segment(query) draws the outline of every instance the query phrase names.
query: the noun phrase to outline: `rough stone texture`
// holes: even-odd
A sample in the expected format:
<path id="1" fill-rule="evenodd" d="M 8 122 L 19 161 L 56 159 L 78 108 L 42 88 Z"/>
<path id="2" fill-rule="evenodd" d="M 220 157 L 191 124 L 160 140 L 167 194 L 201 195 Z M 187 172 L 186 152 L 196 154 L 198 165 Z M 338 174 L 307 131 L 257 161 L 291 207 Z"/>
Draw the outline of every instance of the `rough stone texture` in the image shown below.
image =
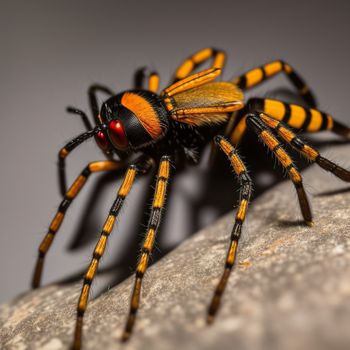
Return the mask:
<path id="1" fill-rule="evenodd" d="M 134 334 L 130 342 L 123 345 L 119 341 L 128 308 L 128 303 L 133 280 L 129 279 L 90 303 L 85 319 L 84 349 L 234 349 L 238 350 L 253 349 L 309 349 L 348 349 L 350 342 L 350 186 L 313 166 L 304 173 L 308 191 L 312 196 L 315 226 L 311 228 L 300 225 L 300 216 L 294 191 L 289 182 L 283 183 L 266 193 L 252 204 L 239 249 L 238 258 L 239 263 L 230 278 L 221 309 L 213 326 L 205 325 L 205 313 L 215 285 L 222 271 L 230 230 L 232 226 L 232 214 L 226 216 L 211 226 L 195 235 L 150 268 L 145 278 L 141 305 Z M 0 310 L 1 349 L 67 349 L 71 341 L 75 318 L 75 308 L 81 283 L 68 286 L 51 285 L 25 295 L 10 303 L 3 305 Z M 332 154 L 346 166 L 350 165 L 350 152 L 347 146 L 333 148 Z"/>

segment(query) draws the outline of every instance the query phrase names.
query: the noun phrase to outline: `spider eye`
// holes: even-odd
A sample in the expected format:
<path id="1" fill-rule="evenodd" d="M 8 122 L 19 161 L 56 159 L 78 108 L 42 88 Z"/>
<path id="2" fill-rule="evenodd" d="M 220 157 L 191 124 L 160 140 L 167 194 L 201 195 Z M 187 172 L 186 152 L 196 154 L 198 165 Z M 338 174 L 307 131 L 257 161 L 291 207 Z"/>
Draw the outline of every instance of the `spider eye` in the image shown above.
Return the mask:
<path id="1" fill-rule="evenodd" d="M 103 151 L 107 151 L 109 148 L 108 142 L 103 132 L 100 131 L 95 135 L 95 139 L 98 145 Z"/>
<path id="2" fill-rule="evenodd" d="M 109 135 L 112 142 L 115 147 L 121 150 L 127 149 L 128 145 L 128 140 L 124 130 L 124 128 L 122 124 L 119 120 L 112 120 L 109 125 Z"/>

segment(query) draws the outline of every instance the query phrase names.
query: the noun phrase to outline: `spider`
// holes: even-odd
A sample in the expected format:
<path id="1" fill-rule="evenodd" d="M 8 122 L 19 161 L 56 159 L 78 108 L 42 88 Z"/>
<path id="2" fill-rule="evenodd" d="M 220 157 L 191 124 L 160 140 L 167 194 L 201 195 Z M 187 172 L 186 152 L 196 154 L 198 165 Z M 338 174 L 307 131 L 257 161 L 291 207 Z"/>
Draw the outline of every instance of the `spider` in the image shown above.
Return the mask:
<path id="1" fill-rule="evenodd" d="M 39 253 L 33 276 L 32 287 L 39 288 L 45 257 L 72 201 L 78 194 L 92 173 L 126 168 L 125 176 L 110 210 L 93 253 L 91 262 L 84 277 L 83 284 L 77 307 L 77 317 L 72 349 L 80 349 L 82 345 L 82 330 L 84 313 L 87 307 L 90 289 L 100 261 L 119 212 L 131 189 L 137 175 L 145 174 L 154 166 L 158 169 L 152 206 L 139 260 L 136 271 L 129 312 L 122 337 L 123 342 L 128 340 L 132 332 L 140 302 L 142 283 L 147 268 L 163 213 L 171 165 L 196 164 L 200 161 L 204 148 L 211 142 L 212 151 L 221 149 L 228 157 L 240 186 L 239 200 L 222 275 L 217 285 L 207 311 L 207 323 L 213 322 L 235 261 L 238 244 L 252 191 L 252 182 L 236 149 L 248 127 L 271 150 L 294 184 L 305 224 L 311 226 L 313 222 L 308 199 L 303 186 L 302 178 L 285 148 L 283 142 L 294 148 L 309 160 L 343 180 L 350 183 L 350 172 L 325 158 L 313 147 L 308 145 L 295 134 L 299 131 L 314 132 L 329 130 L 350 140 L 350 128 L 337 121 L 330 115 L 317 110 L 314 96 L 297 72 L 287 62 L 276 60 L 251 70 L 231 81 L 213 81 L 221 75 L 226 56 L 223 51 L 212 48 L 204 48 L 182 62 L 176 72 L 171 84 L 158 95 L 159 77 L 156 72 L 138 75 L 139 85 L 147 80 L 147 87 L 126 91 L 115 95 L 106 87 L 95 85 L 89 88 L 89 99 L 96 126 L 92 127 L 85 113 L 69 107 L 67 111 L 81 115 L 88 130 L 70 141 L 59 151 L 59 162 L 61 170 L 61 182 L 65 167 L 65 160 L 69 153 L 84 141 L 93 137 L 108 159 L 89 163 L 66 192 L 46 235 L 39 247 Z M 281 72 L 285 73 L 305 102 L 305 107 L 270 99 L 251 98 L 245 103 L 243 92 L 262 83 Z M 110 97 L 98 108 L 97 91 L 108 93 Z M 210 61 L 210 68 L 194 73 L 195 69 Z"/>

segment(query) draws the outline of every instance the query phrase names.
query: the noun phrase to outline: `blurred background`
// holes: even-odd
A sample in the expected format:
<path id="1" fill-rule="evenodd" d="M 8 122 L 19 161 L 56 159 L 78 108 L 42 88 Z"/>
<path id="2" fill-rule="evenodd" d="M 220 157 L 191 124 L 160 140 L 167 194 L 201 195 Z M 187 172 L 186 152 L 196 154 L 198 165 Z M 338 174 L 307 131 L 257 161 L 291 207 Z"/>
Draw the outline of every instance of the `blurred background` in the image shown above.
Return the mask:
<path id="1" fill-rule="evenodd" d="M 0 200 L 0 303 L 28 290 L 39 245 L 61 199 L 57 177 L 57 151 L 70 139 L 85 130 L 80 118 L 65 113 L 65 106 L 75 106 L 90 114 L 86 92 L 89 85 L 101 82 L 117 92 L 132 88 L 134 70 L 144 66 L 157 70 L 161 76 L 161 88 L 166 87 L 180 61 L 199 49 L 210 46 L 224 49 L 228 55 L 224 78 L 228 79 L 271 60 L 281 58 L 293 65 L 315 92 L 321 109 L 349 124 L 350 3 L 346 1 L 231 1 L 91 1 L 87 0 L 65 1 L 31 1 L 1 0 L 0 5 L 0 78 L 0 159 L 1 163 Z M 204 158 L 200 165 L 178 174 L 172 182 L 167 211 L 162 225 L 154 260 L 167 253 L 187 237 L 233 208 L 237 186 L 226 162 L 218 162 L 214 169 L 209 169 Z M 80 279 L 90 260 L 92 251 L 120 182 L 120 173 L 93 175 L 69 210 L 47 258 L 43 283 Z M 122 211 L 101 266 L 101 272 L 94 288 L 95 292 L 108 288 L 131 274 L 135 268 L 150 203 L 151 177 L 138 180 Z M 281 170 L 273 171 L 274 161 L 249 134 L 240 149 L 256 183 L 256 196 L 281 179 Z M 104 158 L 92 139 L 74 151 L 67 161 L 68 183 L 72 181 L 89 161 Z M 248 94 L 252 96 L 270 96 L 294 100 L 293 89 L 282 74 Z M 327 153 L 327 144 L 339 140 L 335 136 L 324 133 L 312 139 Z M 295 195 L 291 186 L 291 208 L 296 212 L 296 220 L 300 219 Z M 309 194 L 313 192 L 312 184 L 307 184 Z M 335 153 L 330 158 L 337 160 Z"/>

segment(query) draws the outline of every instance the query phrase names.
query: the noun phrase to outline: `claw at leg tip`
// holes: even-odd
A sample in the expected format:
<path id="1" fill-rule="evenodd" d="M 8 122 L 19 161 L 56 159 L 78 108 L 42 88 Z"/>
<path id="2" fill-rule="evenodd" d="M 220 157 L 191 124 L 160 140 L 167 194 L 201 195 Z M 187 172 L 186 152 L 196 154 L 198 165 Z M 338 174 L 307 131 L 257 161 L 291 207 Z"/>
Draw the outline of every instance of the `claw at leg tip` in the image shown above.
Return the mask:
<path id="1" fill-rule="evenodd" d="M 127 342 L 130 338 L 130 334 L 131 333 L 127 332 L 124 331 L 122 335 L 121 340 L 123 342 Z"/>
<path id="2" fill-rule="evenodd" d="M 210 325 L 213 323 L 214 319 L 215 318 L 211 315 L 208 315 L 206 319 L 207 324 Z"/>
<path id="3" fill-rule="evenodd" d="M 310 227 L 313 227 L 314 226 L 314 222 L 312 221 L 305 221 L 305 224 Z"/>

